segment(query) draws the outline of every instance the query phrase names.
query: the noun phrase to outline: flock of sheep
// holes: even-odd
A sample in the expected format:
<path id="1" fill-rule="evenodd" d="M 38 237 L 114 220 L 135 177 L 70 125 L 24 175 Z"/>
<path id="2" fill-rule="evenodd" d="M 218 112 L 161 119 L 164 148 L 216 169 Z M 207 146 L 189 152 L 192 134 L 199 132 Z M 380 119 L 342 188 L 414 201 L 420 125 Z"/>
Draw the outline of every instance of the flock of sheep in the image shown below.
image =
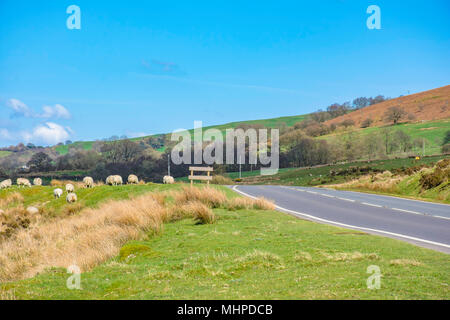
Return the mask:
<path id="1" fill-rule="evenodd" d="M 77 196 L 74 191 L 75 191 L 74 185 L 70 183 L 65 185 L 65 190 L 67 193 L 66 200 L 69 204 L 77 201 Z M 123 183 L 122 177 L 119 175 L 111 175 L 106 178 L 106 184 L 113 186 L 122 185 Z M 30 187 L 32 186 L 31 182 L 27 179 L 23 178 L 18 178 L 16 181 L 18 187 Z M 83 180 L 83 184 L 85 188 L 94 188 L 94 181 L 92 177 L 84 177 Z M 128 175 L 127 184 L 138 184 L 139 180 L 137 176 L 133 174 Z M 8 188 L 12 186 L 12 179 L 8 179 L 0 182 L 0 189 Z M 172 184 L 175 182 L 173 176 L 163 176 L 163 184 Z M 63 195 L 64 191 L 60 188 L 53 189 L 53 194 L 55 198 L 59 198 Z M 42 185 L 42 178 L 35 178 L 33 181 L 33 185 L 40 186 Z"/>

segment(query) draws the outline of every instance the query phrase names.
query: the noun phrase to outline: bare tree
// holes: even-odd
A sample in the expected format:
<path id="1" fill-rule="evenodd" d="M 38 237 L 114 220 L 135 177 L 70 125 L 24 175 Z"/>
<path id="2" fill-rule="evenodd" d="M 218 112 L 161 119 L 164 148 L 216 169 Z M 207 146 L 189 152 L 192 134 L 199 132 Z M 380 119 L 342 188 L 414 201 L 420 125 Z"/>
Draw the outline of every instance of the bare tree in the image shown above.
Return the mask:
<path id="1" fill-rule="evenodd" d="M 402 119 L 407 115 L 407 112 L 402 108 L 394 106 L 395 107 L 390 107 L 384 114 L 385 123 L 386 122 L 393 123 L 393 125 L 396 125 Z"/>

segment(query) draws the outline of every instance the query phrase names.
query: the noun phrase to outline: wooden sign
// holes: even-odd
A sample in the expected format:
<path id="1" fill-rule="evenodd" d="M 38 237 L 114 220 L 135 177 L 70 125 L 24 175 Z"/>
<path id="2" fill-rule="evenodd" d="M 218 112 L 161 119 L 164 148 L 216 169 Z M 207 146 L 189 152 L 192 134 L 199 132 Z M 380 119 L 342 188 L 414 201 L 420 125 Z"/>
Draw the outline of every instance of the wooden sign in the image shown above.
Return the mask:
<path id="1" fill-rule="evenodd" d="M 198 180 L 207 181 L 208 186 L 209 185 L 209 181 L 212 180 L 212 176 L 210 174 L 213 170 L 213 168 L 211 167 L 189 167 L 190 174 L 188 177 L 192 186 L 194 180 Z M 201 172 L 207 172 L 207 175 L 194 175 L 195 170 L 196 171 Z"/>

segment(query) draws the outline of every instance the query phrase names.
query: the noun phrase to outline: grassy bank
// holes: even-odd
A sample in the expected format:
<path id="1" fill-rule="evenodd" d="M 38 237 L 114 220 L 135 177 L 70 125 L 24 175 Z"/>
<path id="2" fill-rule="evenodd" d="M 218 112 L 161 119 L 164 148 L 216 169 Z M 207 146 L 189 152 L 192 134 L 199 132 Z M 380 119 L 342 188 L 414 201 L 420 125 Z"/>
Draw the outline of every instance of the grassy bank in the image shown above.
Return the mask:
<path id="1" fill-rule="evenodd" d="M 450 259 L 448 255 L 421 248 L 399 241 L 297 219 L 279 212 L 249 209 L 233 210 L 221 207 L 213 209 L 216 219 L 215 224 L 196 224 L 190 217 L 165 224 L 163 231 L 157 234 L 150 232 L 140 240 L 130 241 L 124 244 L 117 255 L 81 275 L 82 290 L 68 290 L 65 282 L 70 275 L 62 268 L 52 268 L 30 279 L 0 284 L 0 296 L 6 298 L 29 299 L 339 299 L 450 299 Z M 108 198 L 121 199 L 138 192 L 152 191 L 158 193 L 172 189 L 179 189 L 180 185 L 171 186 L 146 185 L 144 186 L 102 187 L 86 191 L 85 199 L 91 199 L 90 205 L 95 207 Z M 380 290 L 367 290 L 366 281 L 369 276 L 366 272 L 369 265 L 379 265 L 382 275 Z M 218 186 L 230 198 L 238 197 L 232 191 Z"/>
<path id="2" fill-rule="evenodd" d="M 327 186 L 337 189 L 355 191 L 361 191 L 399 196 L 423 200 L 438 201 L 444 203 L 450 203 L 450 159 L 438 161 L 434 167 L 411 170 L 411 172 L 394 174 L 388 171 L 374 175 L 365 175 L 356 179 L 349 181 L 345 183 Z"/>
<path id="3" fill-rule="evenodd" d="M 423 165 L 431 165 L 442 159 L 448 158 L 449 156 L 442 155 L 438 156 L 424 157 L 420 160 L 416 160 L 412 158 L 395 159 L 352 162 L 341 164 L 328 165 L 309 168 L 290 168 L 280 169 L 278 174 L 270 176 L 261 176 L 259 170 L 242 172 L 243 184 L 274 184 L 304 186 L 314 186 L 341 183 L 349 181 L 369 172 L 382 172 L 388 170 L 393 171 L 397 169 L 406 168 Z M 230 178 L 238 178 L 239 172 L 227 173 Z"/>

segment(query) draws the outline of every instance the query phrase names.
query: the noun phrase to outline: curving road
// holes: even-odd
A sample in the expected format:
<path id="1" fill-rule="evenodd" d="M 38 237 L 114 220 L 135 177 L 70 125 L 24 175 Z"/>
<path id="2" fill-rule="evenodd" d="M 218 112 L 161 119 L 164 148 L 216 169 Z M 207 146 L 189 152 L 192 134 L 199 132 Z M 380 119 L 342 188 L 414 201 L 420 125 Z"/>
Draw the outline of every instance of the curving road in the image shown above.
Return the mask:
<path id="1" fill-rule="evenodd" d="M 232 187 L 235 191 L 249 197 L 264 197 L 275 201 L 278 210 L 302 218 L 318 222 L 398 239 L 418 245 L 447 253 L 450 253 L 450 205 L 426 202 L 393 197 L 355 192 L 341 191 L 328 189 L 297 187 L 258 185 L 243 185 Z"/>

